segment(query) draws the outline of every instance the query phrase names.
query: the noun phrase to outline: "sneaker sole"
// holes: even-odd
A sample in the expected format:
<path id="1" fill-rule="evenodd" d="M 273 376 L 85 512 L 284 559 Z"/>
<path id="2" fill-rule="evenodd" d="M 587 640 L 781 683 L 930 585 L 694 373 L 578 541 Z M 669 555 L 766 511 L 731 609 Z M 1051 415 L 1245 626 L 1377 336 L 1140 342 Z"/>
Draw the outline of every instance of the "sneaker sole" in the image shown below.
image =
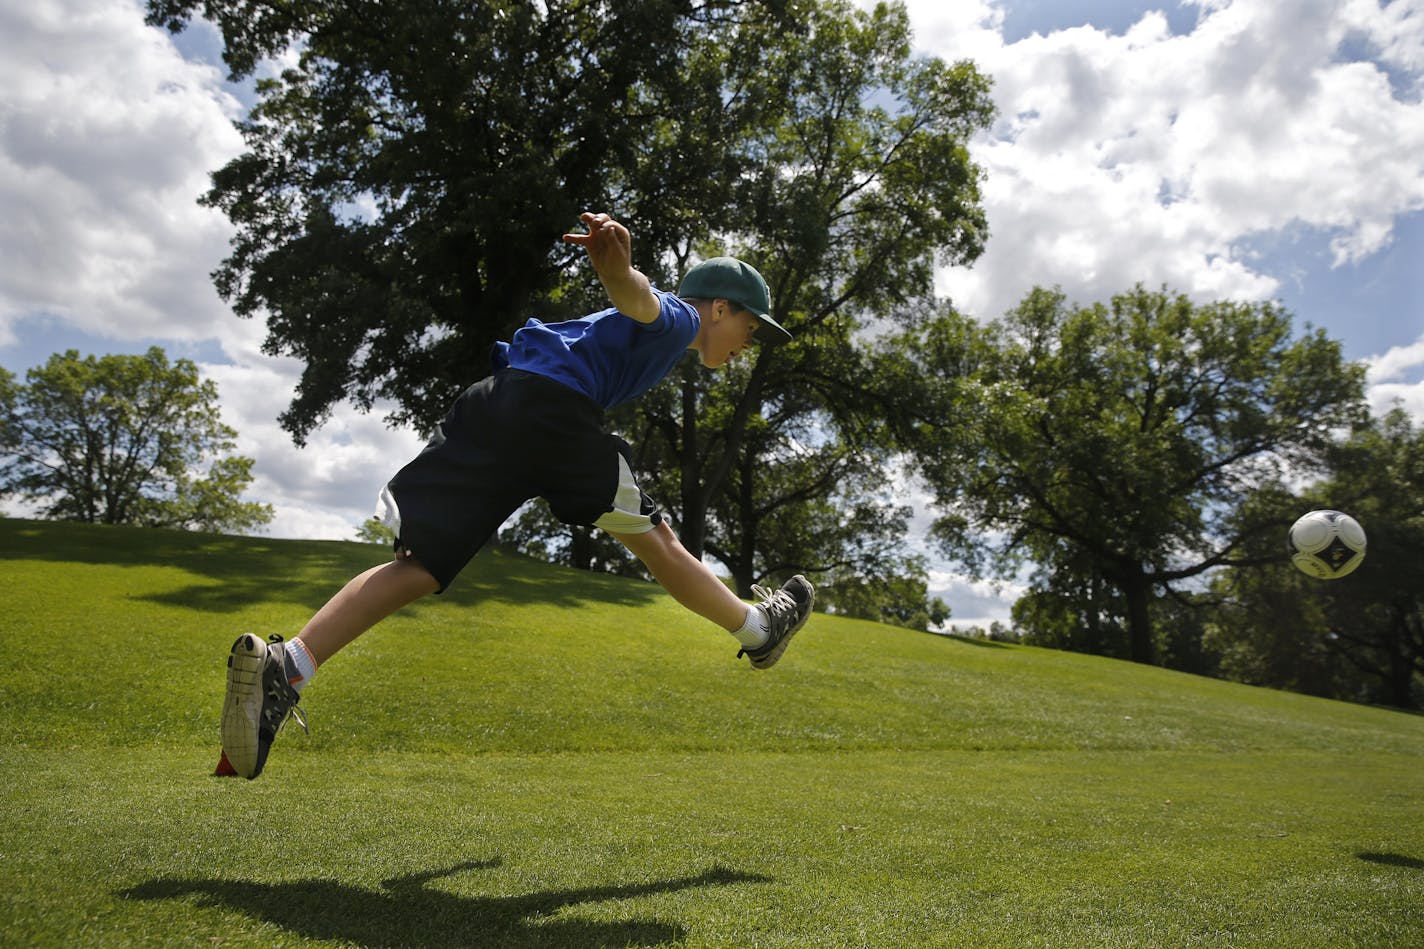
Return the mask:
<path id="1" fill-rule="evenodd" d="M 785 650 L 791 639 L 804 625 L 804 620 L 803 623 L 793 628 L 786 635 L 772 652 L 758 660 L 749 660 L 752 668 L 758 670 L 766 670 L 775 665 Z"/>
<path id="2" fill-rule="evenodd" d="M 268 650 L 267 644 L 253 634 L 244 634 L 233 644 L 228 660 L 226 692 L 221 721 L 221 743 L 231 765 L 238 774 L 247 779 L 255 777 L 260 767 L 259 734 L 263 697 L 262 688 L 263 672 Z"/>

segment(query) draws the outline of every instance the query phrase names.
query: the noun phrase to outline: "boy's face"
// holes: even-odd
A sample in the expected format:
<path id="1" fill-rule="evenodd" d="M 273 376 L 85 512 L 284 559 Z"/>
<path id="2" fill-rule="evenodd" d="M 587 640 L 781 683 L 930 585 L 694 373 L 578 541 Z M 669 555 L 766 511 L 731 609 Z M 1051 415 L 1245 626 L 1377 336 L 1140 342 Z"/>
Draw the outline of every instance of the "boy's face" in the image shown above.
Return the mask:
<path id="1" fill-rule="evenodd" d="M 754 335 L 758 327 L 758 321 L 752 313 L 727 300 L 718 299 L 713 302 L 710 312 L 703 319 L 701 344 L 698 348 L 702 363 L 710 368 L 717 368 L 726 364 L 752 345 Z"/>

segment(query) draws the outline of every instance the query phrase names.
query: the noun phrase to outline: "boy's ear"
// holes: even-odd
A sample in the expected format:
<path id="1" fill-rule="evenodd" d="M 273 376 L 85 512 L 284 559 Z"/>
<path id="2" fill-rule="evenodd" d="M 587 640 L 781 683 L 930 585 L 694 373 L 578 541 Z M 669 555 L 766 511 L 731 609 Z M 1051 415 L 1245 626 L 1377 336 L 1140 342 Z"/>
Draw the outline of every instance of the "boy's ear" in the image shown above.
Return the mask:
<path id="1" fill-rule="evenodd" d="M 729 315 L 734 315 L 744 309 L 741 305 L 725 298 L 719 298 L 714 301 L 714 312 L 719 319 Z M 719 308 L 716 304 L 722 304 Z"/>

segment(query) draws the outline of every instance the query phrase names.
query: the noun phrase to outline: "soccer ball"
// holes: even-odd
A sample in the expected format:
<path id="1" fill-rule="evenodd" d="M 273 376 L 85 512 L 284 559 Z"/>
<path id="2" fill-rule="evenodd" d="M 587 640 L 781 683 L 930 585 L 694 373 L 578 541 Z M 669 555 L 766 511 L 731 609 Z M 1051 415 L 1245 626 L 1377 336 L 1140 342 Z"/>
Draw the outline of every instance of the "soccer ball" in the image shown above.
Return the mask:
<path id="1" fill-rule="evenodd" d="M 1360 524 L 1347 514 L 1331 510 L 1316 510 L 1303 515 L 1291 527 L 1288 534 L 1288 548 L 1293 564 L 1304 573 L 1318 579 L 1338 579 L 1351 573 L 1363 562 L 1366 550 L 1366 535 Z"/>

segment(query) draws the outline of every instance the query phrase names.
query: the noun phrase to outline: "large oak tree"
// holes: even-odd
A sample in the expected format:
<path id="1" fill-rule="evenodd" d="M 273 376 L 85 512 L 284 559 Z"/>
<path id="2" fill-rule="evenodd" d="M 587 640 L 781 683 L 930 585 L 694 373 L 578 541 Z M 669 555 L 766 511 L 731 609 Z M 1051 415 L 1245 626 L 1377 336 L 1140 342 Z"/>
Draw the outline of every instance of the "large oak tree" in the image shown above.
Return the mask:
<path id="1" fill-rule="evenodd" d="M 288 66 L 256 82 L 258 103 L 239 124 L 247 150 L 216 172 L 205 202 L 223 210 L 237 228 L 231 253 L 214 275 L 219 290 L 241 316 L 266 319 L 266 351 L 298 357 L 305 369 L 282 423 L 299 443 L 344 400 L 367 408 L 380 398 L 395 403 L 397 420 L 430 429 L 463 386 L 489 372 L 489 348 L 531 316 L 559 315 L 559 283 L 576 254 L 557 240 L 587 208 L 623 210 L 617 195 L 642 151 L 659 146 L 648 134 L 663 113 L 676 107 L 684 52 L 695 37 L 738 17 L 780 18 L 783 5 L 705 0 L 356 0 L 336 4 L 307 0 L 149 0 L 148 22 L 181 31 L 192 17 L 204 17 L 220 29 L 232 77 L 249 77 L 268 57 L 287 57 Z M 706 181 L 706 165 L 688 171 Z"/>
<path id="2" fill-rule="evenodd" d="M 225 210 L 239 230 L 231 255 L 215 276 L 239 314 L 266 317 L 268 350 L 304 360 L 303 381 L 282 422 L 300 440 L 339 401 L 395 400 L 400 420 L 428 429 L 461 387 L 488 371 L 487 350 L 529 317 L 559 318 L 601 305 L 586 267 L 556 239 L 585 208 L 613 210 L 634 231 L 636 263 L 666 288 L 700 255 L 735 253 L 757 264 L 771 283 L 775 317 L 798 335 L 795 344 L 763 351 L 736 371 L 713 377 L 694 366 L 615 423 L 641 433 L 649 487 L 676 515 L 688 549 L 721 557 L 740 587 L 795 570 L 855 570 L 891 547 L 904 521 L 885 493 L 866 490 L 885 456 L 876 419 L 896 409 L 869 396 L 864 353 L 869 327 L 913 323 L 932 294 L 935 261 L 968 263 L 981 253 L 987 230 L 967 141 L 992 118 L 987 80 L 970 65 L 914 56 L 902 4 L 861 11 L 845 0 L 631 0 L 627 3 L 515 0 L 326 4 L 303 0 L 149 0 L 150 21 L 180 28 L 195 15 L 218 25 L 234 75 L 248 75 L 263 57 L 295 50 L 295 65 L 258 84 L 260 103 L 241 125 L 249 150 L 217 173 L 206 201 Z M 844 503 L 882 515 L 844 517 Z M 849 520 L 863 530 L 828 531 Z"/>
<path id="3" fill-rule="evenodd" d="M 1321 472 L 1335 432 L 1363 419 L 1363 369 L 1342 359 L 1339 344 L 1318 331 L 1294 338 L 1289 315 L 1274 303 L 1193 303 L 1184 295 L 1138 287 L 1103 304 L 1073 305 L 1059 292 L 1035 289 L 1012 311 L 978 335 L 959 321 L 937 323 L 918 352 L 939 417 L 919 429 L 920 465 L 945 512 L 934 528 L 946 551 L 975 567 L 1006 573 L 1033 563 L 1033 587 L 1021 619 L 1078 629 L 1113 626 L 1126 632 L 1126 656 L 1145 663 L 1154 660 L 1153 601 L 1217 568 L 1261 561 L 1255 540 L 1279 534 L 1280 522 L 1270 515 L 1252 516 L 1248 501 L 1258 489 Z"/>

